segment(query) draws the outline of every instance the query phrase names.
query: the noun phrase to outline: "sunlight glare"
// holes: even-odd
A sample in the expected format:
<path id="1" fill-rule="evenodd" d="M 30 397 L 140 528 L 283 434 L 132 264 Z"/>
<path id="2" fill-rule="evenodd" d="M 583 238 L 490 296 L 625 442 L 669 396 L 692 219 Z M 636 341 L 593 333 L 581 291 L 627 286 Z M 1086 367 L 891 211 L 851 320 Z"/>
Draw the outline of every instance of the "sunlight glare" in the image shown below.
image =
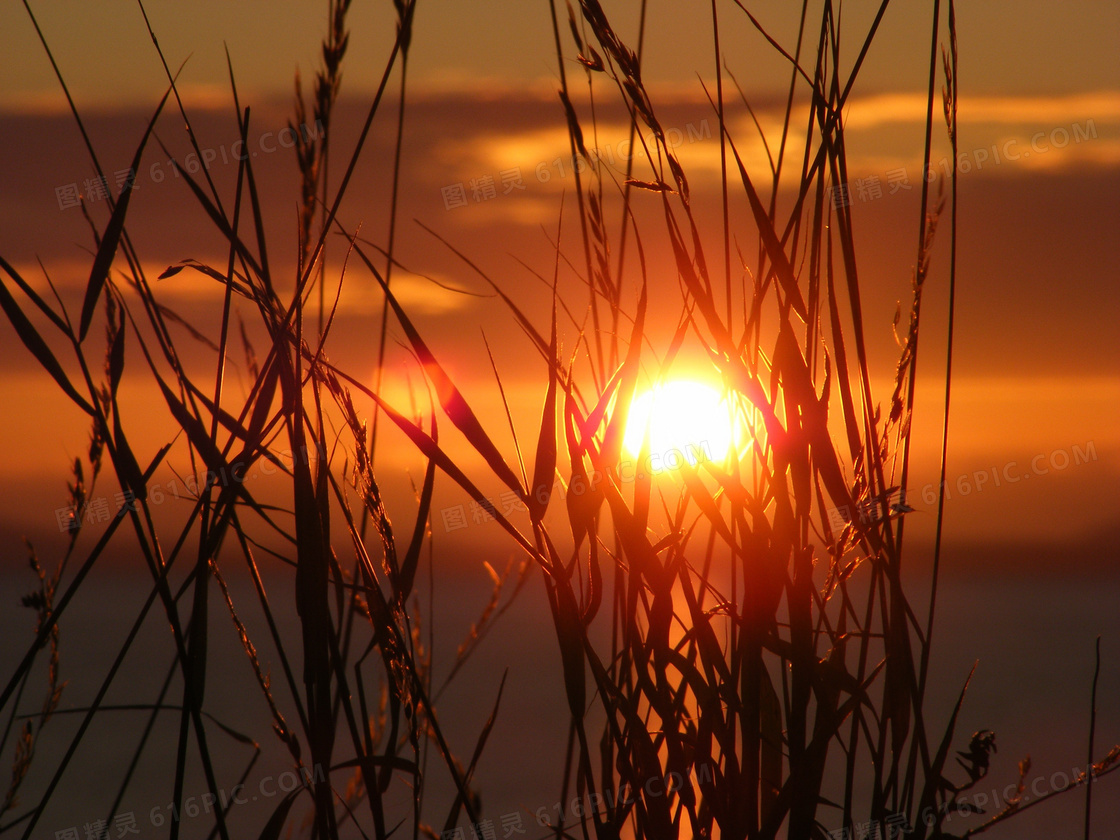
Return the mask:
<path id="1" fill-rule="evenodd" d="M 660 458 L 669 466 L 672 453 L 679 453 L 692 465 L 705 459 L 721 462 L 727 458 L 736 442 L 734 415 L 728 399 L 713 386 L 696 380 L 678 379 L 665 382 L 637 395 L 631 406 L 623 444 L 631 455 L 638 456 L 648 433 L 650 457 Z"/>

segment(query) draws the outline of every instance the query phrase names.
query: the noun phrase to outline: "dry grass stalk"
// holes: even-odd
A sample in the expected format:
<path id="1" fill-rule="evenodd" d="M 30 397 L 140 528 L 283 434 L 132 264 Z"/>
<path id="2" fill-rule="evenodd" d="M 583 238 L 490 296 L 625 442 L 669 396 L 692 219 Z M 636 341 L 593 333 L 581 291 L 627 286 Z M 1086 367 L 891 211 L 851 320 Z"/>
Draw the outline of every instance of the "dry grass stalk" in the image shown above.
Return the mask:
<path id="1" fill-rule="evenodd" d="M 931 730 L 924 696 L 934 609 L 920 622 L 902 585 L 903 520 L 891 497 L 907 480 L 921 307 L 944 196 L 923 195 L 912 304 L 886 418 L 878 409 L 864 337 L 863 298 L 850 207 L 830 201 L 829 188 L 848 182 L 842 114 L 887 3 L 866 32 L 853 70 L 841 69 L 837 9 L 827 1 L 813 22 L 804 3 L 796 49 L 790 54 L 741 9 L 790 65 L 791 86 L 778 151 L 762 181 L 747 167 L 727 121 L 720 73 L 713 109 L 719 120 L 723 207 L 739 188 L 759 250 L 731 283 L 731 217 L 724 211 L 722 279 L 712 273 L 689 182 L 642 77 L 642 50 L 628 47 L 597 0 L 568 5 L 568 27 L 594 103 L 603 86 L 627 108 L 644 156 L 616 182 L 587 149 L 598 129 L 569 91 L 559 17 L 550 1 L 565 116 L 574 168 L 588 320 L 565 352 L 557 313 L 573 314 L 560 283 L 562 229 L 557 232 L 551 325 L 539 330 L 497 283 L 463 257 L 500 295 L 544 362 L 543 409 L 534 453 L 502 451 L 392 291 L 391 278 L 407 58 L 414 3 L 397 0 L 398 32 L 358 140 L 333 193 L 327 177 L 327 147 L 294 128 L 301 179 L 297 282 L 284 300 L 273 286 L 252 160 L 241 162 L 232 199 L 177 170 L 229 248 L 223 268 L 184 259 L 160 277 L 191 269 L 224 286 L 217 342 L 214 377 L 204 382 L 188 374 L 167 324 L 182 319 L 158 301 L 126 230 L 130 188 L 113 200 L 103 228 L 91 221 L 96 249 L 79 318 L 47 302 L 5 261 L 0 266 L 22 297 L 0 282 L 0 305 L 25 347 L 93 424 L 87 462 L 73 465 L 71 551 L 76 551 L 84 511 L 104 460 L 134 503 L 112 520 L 57 599 L 62 566 L 49 581 L 38 564 L 37 637 L 0 696 L 14 718 L 36 651 L 49 643 L 48 692 L 37 723 L 18 729 L 12 777 L 0 813 L 12 807 L 34 752 L 34 738 L 58 706 L 58 620 L 119 526 L 130 526 L 152 583 L 151 594 L 39 803 L 20 822 L 33 832 L 152 606 L 159 605 L 171 630 L 174 660 L 148 723 L 167 710 L 180 714 L 172 802 L 180 814 L 188 756 L 198 758 L 212 797 L 222 788 L 211 750 L 218 732 L 254 749 L 241 778 L 257 759 L 256 742 L 206 716 L 210 578 L 218 583 L 275 732 L 305 776 L 303 784 L 277 803 L 260 836 L 275 839 L 298 824 L 289 812 L 300 797 L 308 803 L 305 830 L 326 840 L 352 820 L 369 836 L 386 838 L 407 820 L 413 836 L 431 835 L 425 780 L 445 772 L 455 793 L 441 816 L 445 832 L 482 814 L 474 777 L 498 713 L 502 688 L 466 762 L 457 757 L 440 724 L 428 645 L 423 644 L 416 581 L 423 548 L 431 550 L 430 513 L 437 470 L 486 510 L 523 553 L 501 576 L 489 568 L 494 593 L 459 649 L 449 681 L 482 640 L 531 569 L 540 568 L 561 661 L 570 735 L 563 788 L 596 797 L 578 830 L 604 840 L 622 837 L 817 838 L 834 825 L 905 818 L 919 839 L 944 837 L 943 818 L 986 775 L 995 736 L 976 732 L 962 751 L 955 728 L 964 690 L 940 734 Z M 381 392 L 329 362 L 322 251 L 395 68 L 402 70 L 390 232 L 382 272 L 352 236 L 348 246 L 383 289 L 382 349 L 391 310 L 445 415 L 525 512 L 520 519 L 499 511 L 441 444 L 435 411 L 426 424 L 393 408 Z M 699 346 L 736 399 L 739 417 L 751 431 L 749 459 L 683 465 L 675 490 L 622 476 L 619 465 L 630 403 L 646 368 L 666 377 L 687 342 Z M 145 459 L 131 448 L 117 393 L 126 364 L 143 364 L 183 438 L 175 453 L 206 476 L 179 531 L 162 535 L 153 515 L 150 482 L 173 443 Z M 384 414 L 427 460 L 410 530 L 393 523 L 374 470 L 377 418 Z M 660 337 L 647 316 L 652 294 L 635 209 L 660 213 L 681 293 L 678 326 Z M 330 0 L 328 29 L 309 116 L 297 76 L 296 120 L 330 122 L 340 87 L 349 0 Z M 280 547 L 265 549 L 293 565 L 302 668 L 283 644 L 256 554 L 264 536 Z M 283 681 L 272 682 L 220 570 L 232 557 L 249 571 Z M 238 327 L 251 386 L 241 402 L 222 385 L 236 296 L 259 320 Z M 263 505 L 239 478 L 264 459 L 282 468 L 289 510 Z M 806 144 L 788 208 L 776 200 L 789 178 L 795 89 L 808 94 Z M 951 2 L 943 107 L 955 152 L 957 99 L 955 15 Z M 104 298 L 107 341 L 103 375 L 95 380 L 83 341 Z M 169 69 L 169 88 L 134 152 L 137 167 L 160 110 L 172 95 L 198 147 Z M 319 283 L 319 329 L 309 335 L 303 306 Z M 394 813 L 390 788 L 404 784 L 411 790 L 411 814 Z M 934 10 L 929 110 L 932 121 L 940 4 Z M 354 406 L 358 393 L 376 405 L 371 431 Z M 238 132 L 246 140 L 250 113 L 240 106 L 231 72 Z M 1082 782 L 1119 767 L 1114 749 Z M 163 703 L 175 676 L 183 686 L 180 706 Z M 568 491 L 562 510 L 550 491 L 558 473 Z M 225 809 L 215 810 L 213 831 L 228 839 Z M 638 266 L 623 260 L 628 235 L 638 248 Z M 838 524 L 834 509 L 874 514 Z M 656 789 L 649 780 L 692 779 L 696 783 Z M 108 815 L 111 822 L 132 777 L 129 770 Z M 35 311 L 50 323 L 45 337 L 27 314 Z M 366 705 L 366 684 L 377 686 L 377 709 Z M 712 5 L 718 69 L 723 50 Z M 376 545 L 365 540 L 365 522 L 375 523 Z M 575 833 L 562 815 L 556 837 Z M 956 235 L 954 177 L 950 239 Z M 566 520 L 556 534 L 550 507 Z M 73 354 L 64 366 L 54 342 Z"/>

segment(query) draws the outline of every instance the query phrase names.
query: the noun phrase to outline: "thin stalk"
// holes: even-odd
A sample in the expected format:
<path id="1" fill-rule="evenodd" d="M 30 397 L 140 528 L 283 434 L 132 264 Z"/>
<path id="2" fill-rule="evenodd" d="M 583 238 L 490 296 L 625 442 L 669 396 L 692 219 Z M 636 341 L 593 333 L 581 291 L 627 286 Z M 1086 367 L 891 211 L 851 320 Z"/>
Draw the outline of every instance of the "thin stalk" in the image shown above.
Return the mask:
<path id="1" fill-rule="evenodd" d="M 1095 644 L 1095 665 L 1091 693 L 1090 725 L 1089 729 L 1087 763 L 1085 806 L 1084 840 L 1090 840 L 1092 800 L 1093 772 L 1092 772 L 1097 708 L 1096 701 L 1101 661 L 1100 650 L 1101 638 L 1098 634 Z"/>
<path id="2" fill-rule="evenodd" d="M 919 311 L 921 296 L 921 285 L 924 280 L 924 267 L 928 261 L 927 246 L 927 232 L 929 211 L 929 176 L 932 170 L 931 165 L 932 130 L 938 48 L 940 12 L 940 0 L 934 0 L 932 20 L 923 164 L 923 179 L 921 195 L 917 263 L 915 267 L 916 287 L 915 311 L 914 316 L 916 320 Z M 906 489 L 909 477 L 909 459 L 911 444 L 911 434 L 916 380 L 918 337 L 915 331 L 910 349 L 906 404 L 904 417 L 908 430 L 903 441 L 903 450 L 900 486 Z M 903 516 L 898 523 L 896 542 L 897 549 L 901 550 L 905 521 Z"/>
<path id="3" fill-rule="evenodd" d="M 725 282 L 726 310 L 726 328 L 729 334 L 733 332 L 732 319 L 732 287 L 730 253 L 730 231 L 726 148 L 727 138 L 725 128 L 725 117 L 722 76 L 722 55 L 720 43 L 716 0 L 711 0 L 712 29 L 716 76 L 717 111 L 720 128 L 720 154 L 722 229 Z"/>
<path id="4" fill-rule="evenodd" d="M 386 254 L 386 266 L 384 275 L 386 286 L 390 285 L 394 262 L 393 258 L 396 227 L 401 154 L 403 143 L 403 134 L 408 58 L 408 49 L 406 45 L 401 52 L 401 78 L 391 191 L 389 227 Z M 384 300 L 381 315 L 377 362 L 375 374 L 375 391 L 380 395 L 383 378 L 384 359 L 388 324 L 389 301 L 387 295 Z M 375 402 L 373 412 L 369 447 L 370 467 L 374 464 L 380 413 L 380 404 Z M 361 526 L 361 535 L 364 541 L 368 522 L 368 513 L 363 510 Z"/>
<path id="5" fill-rule="evenodd" d="M 919 680 L 919 698 L 923 697 L 927 679 L 935 612 L 943 533 L 944 511 L 946 497 L 947 457 L 951 396 L 954 332 L 957 243 L 958 171 L 957 102 L 957 55 L 954 2 L 950 0 L 949 9 L 951 49 L 951 78 L 947 80 L 947 88 L 950 99 L 949 132 L 952 154 L 948 318 L 944 400 L 938 500 L 930 599 L 924 646 L 922 650 Z M 902 487 L 906 486 L 905 471 L 903 472 Z M 899 528 L 901 540 L 901 522 Z"/>

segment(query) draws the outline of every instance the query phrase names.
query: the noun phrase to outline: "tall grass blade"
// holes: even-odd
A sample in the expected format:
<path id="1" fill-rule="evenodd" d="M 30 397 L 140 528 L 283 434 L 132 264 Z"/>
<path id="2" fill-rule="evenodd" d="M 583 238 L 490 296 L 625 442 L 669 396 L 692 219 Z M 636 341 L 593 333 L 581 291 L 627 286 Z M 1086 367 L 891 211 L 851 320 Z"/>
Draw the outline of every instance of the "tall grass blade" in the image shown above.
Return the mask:
<path id="1" fill-rule="evenodd" d="M 171 87 L 164 94 L 150 120 L 132 159 L 129 178 L 123 187 L 119 198 L 103 235 L 91 269 L 81 313 L 78 342 L 84 341 L 103 287 L 106 281 L 124 229 L 125 219 L 144 149 L 156 122 L 171 92 Z"/>
<path id="2" fill-rule="evenodd" d="M 557 385 L 559 362 L 557 355 L 557 334 L 555 292 L 554 290 L 550 341 L 549 348 L 549 379 L 546 391 L 537 446 L 532 482 L 529 488 L 528 503 L 531 521 L 540 522 L 548 505 L 555 476 L 557 456 L 556 414 L 557 410 Z"/>
<path id="3" fill-rule="evenodd" d="M 25 347 L 29 350 L 65 393 L 87 414 L 94 416 L 95 412 L 93 408 L 73 387 L 62 367 L 38 332 L 13 298 L 6 285 L 0 280 L 0 305 Z"/>
<path id="4" fill-rule="evenodd" d="M 285 796 L 277 806 L 259 835 L 257 840 L 279 840 L 292 805 L 302 789 L 297 788 Z"/>
<path id="5" fill-rule="evenodd" d="M 355 246 L 359 255 L 376 278 L 424 368 L 426 374 L 432 381 L 441 404 L 450 419 L 485 460 L 496 476 L 524 499 L 525 491 L 515 474 L 505 461 L 461 393 L 425 343 L 390 289 L 385 279 L 359 247 Z"/>

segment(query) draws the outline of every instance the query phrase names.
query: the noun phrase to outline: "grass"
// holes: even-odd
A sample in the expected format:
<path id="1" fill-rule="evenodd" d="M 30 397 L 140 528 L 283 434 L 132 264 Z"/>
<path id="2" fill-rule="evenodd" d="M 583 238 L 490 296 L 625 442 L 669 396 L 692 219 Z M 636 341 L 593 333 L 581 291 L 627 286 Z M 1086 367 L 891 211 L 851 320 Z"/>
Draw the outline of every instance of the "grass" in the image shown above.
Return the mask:
<path id="1" fill-rule="evenodd" d="M 253 751 L 239 778 L 248 779 L 261 750 L 254 738 L 208 716 L 211 635 L 223 620 L 209 613 L 216 585 L 268 710 L 270 729 L 305 782 L 278 800 L 257 836 L 435 836 L 484 817 L 474 776 L 500 710 L 504 680 L 470 748 L 458 755 L 443 729 L 417 585 L 430 534 L 436 474 L 448 477 L 502 527 L 522 558 L 503 575 L 490 568 L 495 588 L 450 671 L 456 677 L 502 611 L 502 592 L 539 573 L 555 633 L 569 717 L 554 724 L 568 736 L 561 803 L 575 791 L 595 807 L 543 827 L 552 836 L 814 838 L 861 821 L 912 828 L 915 839 L 951 837 L 943 823 L 987 773 L 995 735 L 956 731 L 967 676 L 955 708 L 930 709 L 927 698 L 944 498 L 939 499 L 931 601 L 914 605 L 904 584 L 905 499 L 923 299 L 948 207 L 950 324 L 941 443 L 943 487 L 949 442 L 957 187 L 923 180 L 909 317 L 886 411 L 872 390 L 857 245 L 849 205 L 833 201 L 830 187 L 848 183 L 842 114 L 887 4 L 861 39 L 852 70 L 842 71 L 837 9 L 802 5 L 797 45 L 787 50 L 736 4 L 788 63 L 790 80 L 778 145 L 767 149 L 769 172 L 751 172 L 728 124 L 722 37 L 714 1 L 711 10 L 716 89 L 705 89 L 720 129 L 720 230 L 705 229 L 642 72 L 645 3 L 636 48 L 626 44 L 596 0 L 551 9 L 560 91 L 574 168 L 576 220 L 557 220 L 550 324 L 538 324 L 465 253 L 463 266 L 491 284 L 540 357 L 542 411 L 531 445 L 523 445 L 507 405 L 515 449 L 503 451 L 393 293 L 392 279 L 413 2 L 395 0 L 398 32 L 360 135 L 350 151 L 295 135 L 301 180 L 294 278 L 274 276 L 252 159 L 241 160 L 232 197 L 181 165 L 178 171 L 228 247 L 224 266 L 185 260 L 161 274 L 198 271 L 224 286 L 211 376 L 192 374 L 126 228 L 131 189 L 109 199 L 110 217 L 101 227 L 89 218 L 95 251 L 77 324 L 56 293 L 50 304 L 6 261 L 0 303 L 24 346 L 91 422 L 90 453 L 73 465 L 71 546 L 50 576 L 31 551 L 38 589 L 24 601 L 37 612 L 36 637 L 0 695 L 14 754 L 12 780 L 0 810 L 0 830 L 34 837 L 51 798 L 64 795 L 64 775 L 151 609 L 161 610 L 173 637 L 174 658 L 155 702 L 137 706 L 148 722 L 106 820 L 112 824 L 160 715 L 178 719 L 168 837 L 181 836 L 186 774 L 196 758 L 215 802 L 229 785 L 213 761 L 215 738 L 232 737 Z M 60 707 L 59 637 L 67 607 L 118 530 L 130 530 L 151 578 L 151 593 L 90 706 L 63 756 L 51 756 L 51 779 L 26 807 L 17 801 L 41 731 Z M 683 465 L 672 487 L 619 472 L 628 411 L 640 380 L 669 377 L 684 348 L 698 348 L 734 398 L 751 441 L 740 459 Z M 327 242 L 337 242 L 343 272 L 368 271 L 384 293 L 375 384 L 333 365 L 327 352 L 338 299 L 325 271 Z M 372 246 L 352 231 L 340 208 L 387 89 L 398 70 L 400 89 L 386 247 Z M 474 476 L 443 447 L 434 409 L 427 422 L 390 404 L 380 388 L 390 313 L 424 372 L 431 398 L 479 457 Z M 411 522 L 390 519 L 375 467 L 379 422 L 395 425 L 427 462 Z M 117 396 L 125 365 L 140 368 L 182 432 L 145 461 L 134 451 Z M 955 10 L 933 3 L 924 160 L 931 160 L 941 40 L 942 115 L 956 159 L 958 90 Z M 169 456 L 206 476 L 181 531 L 161 535 L 152 512 L 151 478 Z M 310 116 L 328 126 L 340 91 L 349 2 L 332 0 Z M 620 102 L 630 114 L 630 139 L 643 149 L 617 174 L 587 151 L 599 102 Z M 679 292 L 677 327 L 663 336 L 650 324 L 651 295 L 669 305 L 649 276 L 642 239 L 670 242 Z M 76 559 L 91 488 L 106 467 L 133 500 Z M 275 660 L 263 661 L 222 570 L 245 563 Z M 260 569 L 263 552 L 291 565 L 301 644 L 285 644 L 276 616 L 292 608 Z M 284 504 L 265 504 L 239 477 L 263 460 L 285 475 Z M 19 715 L 35 659 L 45 647 L 49 658 L 46 697 L 33 719 Z M 137 172 L 162 109 L 175 107 L 202 155 L 166 61 L 168 90 L 134 153 Z M 228 366 L 238 343 L 253 384 L 242 400 L 226 385 Z M 526 509 L 519 519 L 499 511 L 480 488 L 497 483 Z M 241 103 L 230 66 L 237 132 L 247 140 L 251 111 Z M 1115 747 L 1069 790 L 1119 766 Z M 211 836 L 231 837 L 227 807 L 213 810 Z M 450 802 L 432 802 L 427 791 L 436 775 L 450 783 Z M 1027 811 L 1015 801 L 964 836 Z M 73 100 L 69 100 L 95 169 L 102 170 Z M 579 253 L 563 252 L 563 228 L 575 225 Z M 295 124 L 309 120 L 297 77 Z M 95 320 L 105 323 L 104 351 L 89 337 Z M 562 265 L 578 279 L 575 295 L 561 283 Z M 558 476 L 567 490 L 562 507 L 551 492 Z M 866 512 L 838 524 L 833 510 Z M 311 816 L 301 827 L 293 813 L 298 802 Z M 695 782 L 661 790 L 650 780 Z"/>

